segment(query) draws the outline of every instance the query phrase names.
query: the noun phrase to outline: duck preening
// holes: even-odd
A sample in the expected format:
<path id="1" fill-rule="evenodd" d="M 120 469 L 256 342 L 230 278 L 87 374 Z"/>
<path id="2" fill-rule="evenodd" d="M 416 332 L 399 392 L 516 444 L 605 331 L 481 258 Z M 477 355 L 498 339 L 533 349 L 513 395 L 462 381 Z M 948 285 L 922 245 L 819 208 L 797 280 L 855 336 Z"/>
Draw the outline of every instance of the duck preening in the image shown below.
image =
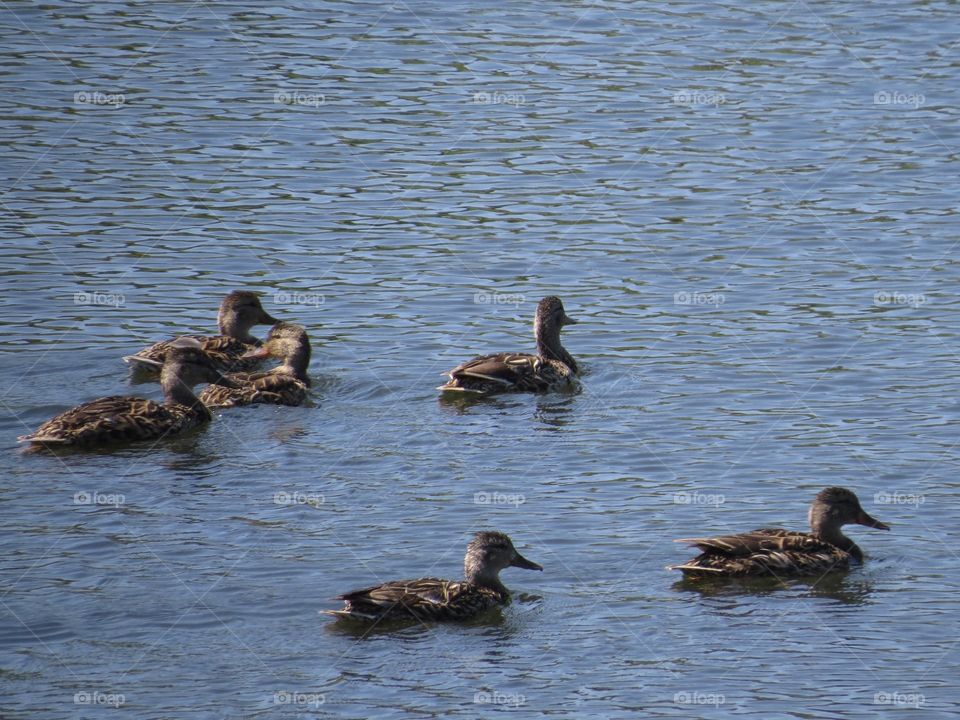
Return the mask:
<path id="1" fill-rule="evenodd" d="M 259 346 L 261 341 L 249 333 L 255 325 L 272 325 L 279 322 L 265 311 L 258 296 L 250 291 L 237 290 L 228 294 L 221 303 L 218 314 L 219 336 L 187 336 L 199 342 L 201 349 L 209 355 L 223 371 L 251 370 L 258 367 L 263 358 L 242 359 L 243 355 Z M 159 372 L 168 350 L 177 339 L 158 342 L 132 355 L 122 357 L 124 361 L 145 372 Z"/>
<path id="2" fill-rule="evenodd" d="M 410 619 L 423 621 L 464 620 L 476 616 L 491 608 L 507 604 L 511 595 L 499 578 L 500 571 L 510 566 L 534 570 L 543 570 L 540 565 L 524 558 L 514 547 L 510 538 L 504 532 L 484 531 L 476 534 L 468 546 L 464 562 L 464 581 L 455 581 L 433 578 L 393 581 L 343 594 L 337 598 L 345 601 L 345 609 L 325 612 L 338 618 L 365 621 Z"/>
<path id="3" fill-rule="evenodd" d="M 262 346 L 248 351 L 241 359 L 276 357 L 282 360 L 281 364 L 269 371 L 248 373 L 230 373 L 225 376 L 234 383 L 233 388 L 222 385 L 208 385 L 198 396 L 207 407 L 228 407 L 255 404 L 275 404 L 291 406 L 301 405 L 305 400 L 311 383 L 307 373 L 311 355 L 311 349 L 307 333 L 301 326 L 279 321 L 270 330 Z"/>
<path id="4" fill-rule="evenodd" d="M 560 333 L 563 327 L 577 322 L 566 314 L 561 300 L 553 295 L 541 300 L 537 307 L 534 320 L 534 332 L 536 343 L 536 354 L 512 353 L 506 352 L 477 357 L 458 366 L 447 373 L 450 380 L 438 389 L 445 392 L 468 392 L 486 394 L 505 392 L 539 392 L 568 389 L 576 386 L 578 370 L 577 363 L 561 344 Z"/>
<path id="5" fill-rule="evenodd" d="M 160 380 L 164 395 L 163 403 L 134 396 L 109 396 L 79 405 L 58 415 L 44 423 L 33 433 L 19 437 L 19 441 L 32 443 L 38 447 L 52 447 L 71 446 L 86 447 L 161 438 L 177 434 L 210 421 L 212 415 L 193 392 L 193 386 L 203 383 L 231 382 L 222 376 L 215 362 L 193 341 L 183 339 L 167 348 Z"/>
<path id="6" fill-rule="evenodd" d="M 831 571 L 848 569 L 853 564 L 863 562 L 863 553 L 856 543 L 841 532 L 842 525 L 857 524 L 889 531 L 889 526 L 872 517 L 863 510 L 855 493 L 845 488 L 831 487 L 820 492 L 813 501 L 809 513 L 810 533 L 779 529 L 761 529 L 739 534 L 717 537 L 680 539 L 676 541 L 695 546 L 702 551 L 700 555 L 681 565 L 668 566 L 668 569 L 679 569 L 689 576 L 781 576 L 822 574 Z"/>

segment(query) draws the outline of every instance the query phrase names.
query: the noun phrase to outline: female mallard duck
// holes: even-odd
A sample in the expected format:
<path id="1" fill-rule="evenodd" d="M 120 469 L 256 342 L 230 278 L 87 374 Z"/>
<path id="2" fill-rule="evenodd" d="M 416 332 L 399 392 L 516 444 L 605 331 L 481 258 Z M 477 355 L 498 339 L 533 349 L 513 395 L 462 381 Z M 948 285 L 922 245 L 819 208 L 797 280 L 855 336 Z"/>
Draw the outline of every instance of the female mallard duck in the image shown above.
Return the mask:
<path id="1" fill-rule="evenodd" d="M 306 398 L 308 389 L 311 383 L 307 373 L 311 355 L 310 342 L 303 327 L 291 323 L 279 322 L 271 328 L 263 345 L 245 354 L 240 358 L 264 358 L 270 356 L 282 359 L 282 364 L 266 372 L 250 373 L 231 373 L 226 376 L 235 383 L 237 387 L 228 387 L 220 385 L 208 385 L 198 396 L 207 407 L 227 407 L 263 403 L 296 406 L 302 404 Z"/>
<path id="2" fill-rule="evenodd" d="M 168 348 L 161 374 L 161 383 L 165 398 L 162 404 L 152 400 L 128 396 L 110 396 L 85 403 L 64 412 L 42 424 L 34 433 L 20 437 L 18 441 L 50 446 L 77 446 L 84 447 L 161 438 L 182 432 L 210 421 L 212 415 L 193 393 L 192 387 L 200 383 L 227 382 L 208 355 L 197 347 L 174 345 Z"/>
<path id="3" fill-rule="evenodd" d="M 260 345 L 260 341 L 250 334 L 251 327 L 260 324 L 274 324 L 278 322 L 263 309 L 259 298 L 254 292 L 237 290 L 230 293 L 223 299 L 218 312 L 218 325 L 220 334 L 216 336 L 189 336 L 201 343 L 201 348 L 211 356 L 222 370 L 251 370 L 259 366 L 260 359 L 241 360 L 241 356 Z M 124 356 L 123 360 L 147 372 L 159 372 L 167 352 L 176 339 L 159 342 L 140 351 L 134 355 Z"/>
<path id="4" fill-rule="evenodd" d="M 326 612 L 339 618 L 370 621 L 407 619 L 443 621 L 468 619 L 496 606 L 504 605 L 509 602 L 510 594 L 499 578 L 499 572 L 510 566 L 534 570 L 543 570 L 541 566 L 519 555 L 507 534 L 493 531 L 478 532 L 468 546 L 464 563 L 465 581 L 454 581 L 431 578 L 395 581 L 347 593 L 336 598 L 345 600 L 345 609 Z"/>
<path id="5" fill-rule="evenodd" d="M 773 529 L 760 529 L 736 535 L 707 538 L 692 538 L 677 540 L 698 547 L 703 553 L 682 565 L 668 566 L 668 569 L 678 569 L 691 576 L 708 576 L 809 575 L 848 569 L 852 562 L 863 563 L 863 553 L 855 543 L 841 532 L 842 525 L 854 523 L 885 530 L 890 529 L 887 525 L 873 518 L 863 510 L 855 493 L 845 488 L 831 487 L 820 492 L 814 500 L 809 511 L 810 533 Z"/>
<path id="6" fill-rule="evenodd" d="M 550 295 L 539 302 L 534 321 L 534 331 L 537 351 L 535 355 L 519 353 L 500 353 L 477 357 L 460 365 L 448 372 L 450 380 L 438 389 L 444 391 L 473 392 L 487 394 L 502 392 L 539 392 L 569 388 L 575 386 L 578 369 L 577 363 L 560 343 L 560 332 L 562 327 L 577 322 L 566 315 L 561 299 Z"/>

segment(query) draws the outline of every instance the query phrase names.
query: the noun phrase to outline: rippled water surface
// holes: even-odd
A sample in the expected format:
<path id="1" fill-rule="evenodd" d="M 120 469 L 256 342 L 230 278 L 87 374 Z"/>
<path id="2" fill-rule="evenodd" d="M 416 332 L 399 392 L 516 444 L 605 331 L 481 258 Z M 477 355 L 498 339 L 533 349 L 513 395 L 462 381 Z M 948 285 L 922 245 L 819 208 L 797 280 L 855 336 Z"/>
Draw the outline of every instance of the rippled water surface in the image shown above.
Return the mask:
<path id="1" fill-rule="evenodd" d="M 956 203 L 960 21 L 951 2 L 574 3 L 566 2 L 5 3 L 1 9 L 3 342 L 0 351 L 1 463 L 0 708 L 4 717 L 476 717 L 494 712 L 523 716 L 812 718 L 953 717 L 959 697 L 957 423 L 960 374 Z M 119 358 L 158 338 L 212 330 L 220 297 L 236 287 L 259 291 L 270 313 L 305 324 L 313 339 L 313 406 L 219 411 L 209 427 L 170 441 L 98 452 L 24 456 L 14 440 L 58 411 L 98 396 L 133 392 L 157 398 L 158 386 L 132 382 Z M 691 556 L 671 539 L 775 525 L 803 529 L 811 496 L 831 484 L 849 486 L 892 531 L 850 530 L 870 556 L 864 568 L 818 581 L 692 587 L 663 567 Z M 474 624 L 351 631 L 319 615 L 339 592 L 396 577 L 460 576 L 464 546 L 478 528 L 503 529 L 545 572 L 505 571 L 515 602 Z M 557 293 L 578 323 L 563 338 L 584 369 L 582 392 L 451 404 L 437 398 L 442 371 L 478 352 L 532 348 L 531 317 L 538 298 Z"/>

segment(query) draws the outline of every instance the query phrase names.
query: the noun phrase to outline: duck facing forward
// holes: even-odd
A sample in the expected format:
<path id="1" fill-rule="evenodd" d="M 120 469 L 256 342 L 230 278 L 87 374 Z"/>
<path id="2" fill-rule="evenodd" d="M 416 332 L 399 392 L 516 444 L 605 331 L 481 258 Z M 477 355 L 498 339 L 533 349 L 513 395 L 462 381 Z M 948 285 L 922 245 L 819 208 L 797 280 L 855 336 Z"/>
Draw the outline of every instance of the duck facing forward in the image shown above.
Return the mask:
<path id="1" fill-rule="evenodd" d="M 504 533 L 493 531 L 478 532 L 468 546 L 464 562 L 464 581 L 455 581 L 432 578 L 394 581 L 344 594 L 337 598 L 345 601 L 345 609 L 325 612 L 338 618 L 364 621 L 395 620 L 444 621 L 469 619 L 494 607 L 507 604 L 511 596 L 499 578 L 499 572 L 509 566 L 542 571 L 542 566 L 525 558 L 516 551 L 510 538 Z"/>
<path id="2" fill-rule="evenodd" d="M 284 322 L 279 322 L 271 328 L 263 345 L 243 355 L 240 359 L 275 357 L 282 359 L 282 364 L 266 372 L 244 373 L 230 373 L 226 377 L 235 383 L 235 387 L 220 385 L 208 385 L 198 396 L 207 407 L 228 407 L 253 404 L 273 404 L 297 406 L 305 401 L 311 383 L 307 373 L 311 355 L 311 349 L 307 333 L 301 326 Z"/>
<path id="3" fill-rule="evenodd" d="M 64 412 L 42 424 L 34 433 L 19 437 L 18 441 L 33 443 L 33 447 L 59 447 L 66 446 L 87 447 L 160 438 L 177 434 L 210 421 L 212 415 L 194 394 L 192 388 L 199 383 L 227 382 L 208 355 L 196 346 L 172 345 L 167 351 L 161 374 L 161 383 L 164 394 L 164 403 L 132 396 L 109 396 L 80 405 Z"/>
<path id="4" fill-rule="evenodd" d="M 686 563 L 667 567 L 681 570 L 688 576 L 706 577 L 721 576 L 789 576 L 822 574 L 829 571 L 846 570 L 854 563 L 863 563 L 863 551 L 840 530 L 844 524 L 857 524 L 889 531 L 889 526 L 868 515 L 862 508 L 856 494 L 846 488 L 830 487 L 820 492 L 813 501 L 809 513 L 810 533 L 776 529 L 760 529 L 740 534 L 708 538 L 691 538 L 676 540 L 698 547 L 703 553 Z"/>
<path id="5" fill-rule="evenodd" d="M 221 303 L 218 313 L 219 336 L 188 336 L 200 342 L 202 349 L 210 355 L 222 369 L 235 371 L 256 369 L 262 359 L 241 360 L 241 356 L 260 345 L 260 341 L 249 333 L 255 325 L 271 325 L 279 322 L 265 311 L 258 296 L 250 291 L 237 290 L 228 294 Z M 159 373 L 167 352 L 176 339 L 157 342 L 133 355 L 124 356 L 123 360 L 142 371 Z"/>
<path id="6" fill-rule="evenodd" d="M 553 295 L 541 300 L 537 307 L 534 322 L 534 331 L 536 343 L 536 354 L 512 353 L 506 352 L 477 357 L 458 366 L 447 373 L 451 380 L 437 389 L 444 391 L 490 394 L 501 392 L 540 392 L 575 388 L 578 371 L 577 363 L 561 344 L 560 335 L 562 327 L 577 322 L 566 314 L 561 300 Z"/>

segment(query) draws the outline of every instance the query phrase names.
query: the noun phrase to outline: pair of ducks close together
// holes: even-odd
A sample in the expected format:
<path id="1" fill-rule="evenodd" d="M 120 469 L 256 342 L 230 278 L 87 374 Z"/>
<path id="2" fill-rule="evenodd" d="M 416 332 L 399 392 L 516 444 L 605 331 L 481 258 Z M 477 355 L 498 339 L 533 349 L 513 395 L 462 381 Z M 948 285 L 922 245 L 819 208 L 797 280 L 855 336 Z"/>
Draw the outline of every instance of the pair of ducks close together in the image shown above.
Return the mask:
<path id="1" fill-rule="evenodd" d="M 40 444 L 90 445 L 160 437 L 200 425 L 211 418 L 208 408 L 259 403 L 298 405 L 307 397 L 310 345 L 303 327 L 278 321 L 265 312 L 256 294 L 235 290 L 224 299 L 218 317 L 220 336 L 183 338 L 162 342 L 124 359 L 139 366 L 159 371 L 165 398 L 164 404 L 120 395 L 96 400 L 64 412 L 20 440 Z M 691 576 L 813 575 L 846 568 L 863 560 L 863 551 L 840 531 L 844 524 L 856 523 L 880 529 L 889 527 L 865 513 L 853 491 L 834 487 L 819 492 L 810 509 L 811 533 L 766 528 L 735 535 L 679 540 L 699 548 L 702 554 L 682 565 L 669 566 Z M 509 601 L 509 592 L 499 579 L 500 571 L 510 566 L 539 570 L 543 567 L 519 555 L 507 534 L 487 531 L 478 533 L 466 550 L 463 582 L 429 578 L 390 582 L 341 595 L 346 609 L 328 612 L 338 617 L 371 621 L 386 619 L 464 620 Z M 501 353 L 474 358 L 452 369 L 442 391 L 490 394 L 500 392 L 539 392 L 576 387 L 578 365 L 560 343 L 561 327 L 577 322 L 567 316 L 559 297 L 546 297 L 538 304 L 534 324 L 537 354 Z M 282 364 L 267 372 L 249 372 L 266 357 L 282 358 Z M 262 346 L 249 332 L 256 324 L 274 324 Z M 196 397 L 192 387 L 203 382 L 212 383 Z"/>
<path id="2" fill-rule="evenodd" d="M 845 570 L 863 560 L 863 553 L 853 541 L 841 532 L 844 525 L 854 523 L 885 530 L 890 527 L 865 513 L 855 493 L 845 488 L 831 487 L 820 492 L 813 501 L 809 514 L 810 533 L 767 528 L 734 535 L 676 540 L 700 548 L 701 554 L 685 563 L 667 567 L 683 571 L 690 578 L 768 576 L 777 577 L 821 575 L 833 571 Z M 540 565 L 525 558 L 515 549 L 509 537 L 501 532 L 485 531 L 478 533 L 468 545 L 464 563 L 464 581 L 453 581 L 433 578 L 393 581 L 343 594 L 337 598 L 345 602 L 344 610 L 324 611 L 340 619 L 373 622 L 384 620 L 462 620 L 474 617 L 489 609 L 509 603 L 509 592 L 499 579 L 499 572 L 508 567 L 542 570 Z"/>

